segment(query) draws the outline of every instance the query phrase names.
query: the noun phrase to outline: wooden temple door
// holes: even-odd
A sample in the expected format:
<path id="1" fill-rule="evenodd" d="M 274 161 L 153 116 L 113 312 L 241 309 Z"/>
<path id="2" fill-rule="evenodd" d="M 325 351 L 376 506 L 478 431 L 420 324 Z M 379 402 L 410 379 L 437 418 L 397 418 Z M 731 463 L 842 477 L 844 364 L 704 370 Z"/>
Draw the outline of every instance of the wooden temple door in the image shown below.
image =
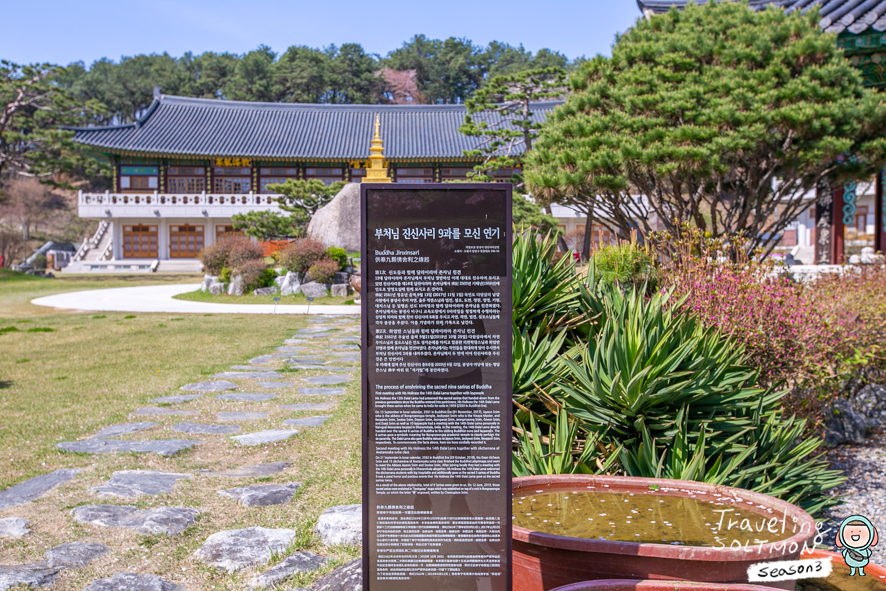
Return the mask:
<path id="1" fill-rule="evenodd" d="M 196 258 L 198 253 L 203 249 L 204 243 L 204 225 L 191 225 L 183 224 L 181 225 L 171 225 L 169 230 L 170 234 L 170 258 Z"/>
<path id="2" fill-rule="evenodd" d="M 123 258 L 157 258 L 158 254 L 158 226 L 154 225 L 123 225 Z"/>

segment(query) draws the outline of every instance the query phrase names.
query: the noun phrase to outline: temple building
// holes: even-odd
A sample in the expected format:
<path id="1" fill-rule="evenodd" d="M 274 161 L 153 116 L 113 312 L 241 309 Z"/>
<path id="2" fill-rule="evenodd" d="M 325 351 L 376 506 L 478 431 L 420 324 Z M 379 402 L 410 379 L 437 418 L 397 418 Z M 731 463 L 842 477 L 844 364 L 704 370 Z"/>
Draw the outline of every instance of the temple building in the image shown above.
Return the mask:
<path id="1" fill-rule="evenodd" d="M 81 247 L 68 271 L 200 270 L 197 253 L 233 230 L 232 215 L 279 208 L 268 186 L 292 179 L 316 179 L 329 184 L 337 181 L 360 182 L 370 168 L 370 151 L 377 120 L 384 146 L 384 165 L 392 183 L 425 183 L 464 179 L 479 161 L 464 157 L 464 151 L 478 149 L 482 138 L 467 137 L 459 132 L 467 110 L 463 105 L 333 105 L 242 102 L 169 96 L 155 91 L 154 101 L 137 122 L 122 126 L 76 128 L 74 138 L 85 150 L 114 164 L 113 190 L 103 193 L 79 193 L 79 216 L 102 221 L 94 237 Z M 546 102 L 533 106 L 533 118 L 540 122 L 559 102 Z M 517 170 L 498 170 L 496 179 L 506 183 Z"/>

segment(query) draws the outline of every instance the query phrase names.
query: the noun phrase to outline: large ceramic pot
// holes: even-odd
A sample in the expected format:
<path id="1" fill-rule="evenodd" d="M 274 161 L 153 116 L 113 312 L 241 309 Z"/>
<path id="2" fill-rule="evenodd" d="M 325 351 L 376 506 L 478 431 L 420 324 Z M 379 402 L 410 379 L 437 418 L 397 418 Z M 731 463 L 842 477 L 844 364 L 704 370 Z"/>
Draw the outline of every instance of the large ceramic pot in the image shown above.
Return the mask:
<path id="1" fill-rule="evenodd" d="M 799 582 L 796 588 L 802 591 L 813 589 L 820 591 L 853 591 L 862 588 L 872 591 L 886 588 L 886 568 L 870 562 L 864 569 L 865 577 L 852 576 L 841 554 L 837 553 L 819 550 L 809 550 L 802 553 L 801 559 L 829 559 L 832 563 L 833 572 L 831 576 L 824 579 L 806 579 Z"/>
<path id="2" fill-rule="evenodd" d="M 602 580 L 590 581 L 572 584 L 558 588 L 553 591 L 771 591 L 771 588 L 748 584 L 731 584 L 677 581 L 657 581 L 617 580 L 606 579 Z"/>
<path id="3" fill-rule="evenodd" d="M 540 492 L 566 492 L 595 487 L 595 492 L 649 494 L 652 489 L 657 494 L 703 500 L 724 497 L 740 500 L 742 511 L 759 515 L 760 520 L 768 520 L 775 516 L 789 524 L 778 542 L 753 545 L 739 549 L 681 545 L 669 545 L 568 537 L 513 526 L 513 574 L 515 591 L 548 591 L 569 584 L 602 579 L 677 580 L 738 584 L 747 583 L 747 567 L 758 562 L 797 559 L 806 541 L 811 548 L 815 532 L 815 523 L 812 517 L 800 508 L 772 497 L 739 489 L 687 481 L 607 476 L 555 475 L 517 478 L 513 480 L 514 497 Z M 768 583 L 768 587 L 793 589 L 793 582 Z M 790 524 L 794 524 L 797 533 L 791 534 Z"/>

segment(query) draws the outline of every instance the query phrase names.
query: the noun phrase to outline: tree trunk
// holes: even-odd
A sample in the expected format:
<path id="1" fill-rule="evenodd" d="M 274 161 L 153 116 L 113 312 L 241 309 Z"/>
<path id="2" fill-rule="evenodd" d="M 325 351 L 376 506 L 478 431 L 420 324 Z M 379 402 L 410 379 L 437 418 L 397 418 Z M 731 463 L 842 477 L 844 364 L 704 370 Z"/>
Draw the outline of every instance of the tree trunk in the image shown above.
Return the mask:
<path id="1" fill-rule="evenodd" d="M 592 230 L 592 223 L 593 219 L 592 210 L 589 210 L 586 220 L 585 230 L 583 240 L 581 258 L 583 262 L 589 261 L 590 257 L 591 238 Z"/>

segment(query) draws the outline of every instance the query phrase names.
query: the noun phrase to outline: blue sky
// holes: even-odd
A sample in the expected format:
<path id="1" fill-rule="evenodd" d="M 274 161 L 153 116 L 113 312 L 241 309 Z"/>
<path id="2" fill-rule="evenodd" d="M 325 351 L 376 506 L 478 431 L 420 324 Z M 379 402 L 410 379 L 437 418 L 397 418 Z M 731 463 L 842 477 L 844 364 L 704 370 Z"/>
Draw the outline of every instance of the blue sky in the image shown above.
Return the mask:
<path id="1" fill-rule="evenodd" d="M 446 0 L 435 2 L 395 0 L 334 1 L 232 0 L 195 1 L 191 0 L 108 1 L 102 0 L 37 0 L 30 2 L 14 2 L 3 8 L 3 20 L 7 23 L 0 38 L 0 58 L 20 63 L 46 62 L 64 64 L 82 60 L 88 64 L 102 56 L 117 60 L 124 55 L 167 52 L 176 57 L 189 50 L 199 54 L 205 51 L 244 53 L 263 43 L 280 53 L 291 45 L 323 46 L 358 41 L 368 52 L 384 54 L 419 32 L 433 38 L 466 37 L 480 45 L 495 40 L 522 45 L 533 52 L 545 47 L 562 52 L 570 58 L 608 52 L 616 34 L 627 30 L 640 14 L 635 0 L 524 0 L 494 1 Z"/>

